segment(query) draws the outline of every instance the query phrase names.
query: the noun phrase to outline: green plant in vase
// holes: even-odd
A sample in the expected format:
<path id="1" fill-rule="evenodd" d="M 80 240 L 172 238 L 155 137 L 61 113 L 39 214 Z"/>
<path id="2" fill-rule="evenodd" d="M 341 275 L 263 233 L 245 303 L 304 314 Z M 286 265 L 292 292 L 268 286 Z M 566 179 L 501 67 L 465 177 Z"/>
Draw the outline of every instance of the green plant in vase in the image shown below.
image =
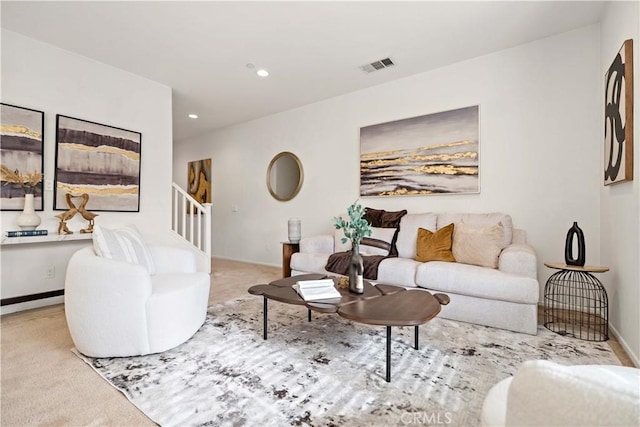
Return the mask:
<path id="1" fill-rule="evenodd" d="M 341 239 L 342 243 L 346 243 L 350 239 L 352 243 L 352 253 L 349 268 L 349 291 L 359 294 L 364 293 L 363 278 L 364 269 L 362 257 L 359 252 L 359 246 L 363 238 L 372 235 L 371 226 L 368 221 L 363 218 L 365 213 L 364 208 L 356 202 L 347 208 L 348 220 L 341 217 L 334 217 L 334 225 L 336 229 L 342 229 L 345 237 Z"/>

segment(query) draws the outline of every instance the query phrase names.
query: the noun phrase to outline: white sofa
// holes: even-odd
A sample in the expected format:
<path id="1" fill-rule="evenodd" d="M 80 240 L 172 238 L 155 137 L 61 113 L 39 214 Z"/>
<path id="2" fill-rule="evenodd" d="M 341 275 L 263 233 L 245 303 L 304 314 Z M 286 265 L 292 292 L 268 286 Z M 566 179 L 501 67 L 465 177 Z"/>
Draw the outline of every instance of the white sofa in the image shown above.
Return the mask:
<path id="1" fill-rule="evenodd" d="M 533 360 L 523 363 L 513 377 L 506 378 L 492 387 L 485 398 L 481 414 L 481 426 L 492 426 L 640 426 L 640 370 L 635 368 L 609 365 L 588 365 L 566 366 L 543 360 Z"/>
<path id="2" fill-rule="evenodd" d="M 148 249 L 155 265 L 153 275 L 145 266 L 98 256 L 91 247 L 79 250 L 72 256 L 68 265 L 65 286 L 65 312 L 72 339 L 78 351 L 90 357 L 120 357 L 163 352 L 188 340 L 202 325 L 206 317 L 210 284 L 209 273 L 197 271 L 196 259 L 192 251 L 179 248 L 149 245 Z"/>
<path id="3" fill-rule="evenodd" d="M 537 334 L 537 306 L 539 298 L 539 284 L 537 280 L 537 261 L 534 249 L 527 244 L 525 230 L 513 229 L 511 216 L 499 213 L 481 214 L 418 213 L 402 216 L 396 244 L 399 257 L 386 259 L 380 263 L 377 280 L 372 282 L 411 287 L 420 287 L 433 292 L 440 292 L 449 295 L 451 303 L 442 307 L 440 317 L 531 334 Z M 499 256 L 497 269 L 452 262 L 433 261 L 424 263 L 415 261 L 418 227 L 435 232 L 449 224 L 461 222 L 477 226 L 489 226 L 502 223 L 504 230 L 504 247 Z M 330 254 L 350 249 L 340 243 L 341 232 L 333 234 L 303 238 L 300 242 L 300 251 L 292 256 L 290 264 L 293 276 L 308 273 L 335 274 L 324 270 Z"/>

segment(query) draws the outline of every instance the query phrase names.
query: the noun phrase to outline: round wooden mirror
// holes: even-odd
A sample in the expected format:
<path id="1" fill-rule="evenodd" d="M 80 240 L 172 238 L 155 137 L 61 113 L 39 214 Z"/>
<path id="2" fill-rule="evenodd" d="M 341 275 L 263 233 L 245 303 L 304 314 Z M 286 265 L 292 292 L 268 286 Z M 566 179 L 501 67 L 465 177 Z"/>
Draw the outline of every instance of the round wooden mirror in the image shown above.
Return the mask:
<path id="1" fill-rule="evenodd" d="M 267 174 L 267 186 L 271 195 L 277 200 L 282 201 L 288 201 L 292 199 L 297 195 L 301 188 L 303 183 L 303 168 L 300 159 L 294 154 L 290 152 L 281 152 L 272 159 L 268 167 Z"/>

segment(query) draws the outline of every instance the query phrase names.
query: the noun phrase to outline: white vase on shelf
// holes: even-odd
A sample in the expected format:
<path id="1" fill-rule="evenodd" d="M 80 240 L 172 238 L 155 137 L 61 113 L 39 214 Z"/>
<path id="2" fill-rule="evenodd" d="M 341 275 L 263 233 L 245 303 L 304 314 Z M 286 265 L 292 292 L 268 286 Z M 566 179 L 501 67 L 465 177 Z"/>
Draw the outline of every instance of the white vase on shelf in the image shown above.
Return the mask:
<path id="1" fill-rule="evenodd" d="M 34 230 L 41 224 L 41 219 L 39 215 L 35 213 L 34 204 L 34 194 L 25 194 L 25 201 L 24 205 L 23 212 L 18 216 L 17 221 L 18 226 L 23 230 Z"/>

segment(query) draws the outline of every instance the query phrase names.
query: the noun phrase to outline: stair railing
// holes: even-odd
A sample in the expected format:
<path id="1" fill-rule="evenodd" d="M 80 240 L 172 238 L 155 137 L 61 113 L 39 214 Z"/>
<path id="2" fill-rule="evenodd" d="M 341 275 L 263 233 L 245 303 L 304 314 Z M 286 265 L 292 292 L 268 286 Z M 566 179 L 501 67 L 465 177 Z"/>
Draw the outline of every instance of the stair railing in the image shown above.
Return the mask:
<path id="1" fill-rule="evenodd" d="M 188 242 L 210 260 L 211 258 L 211 211 L 212 203 L 207 203 L 201 204 L 175 183 L 172 186 L 172 231 Z"/>

